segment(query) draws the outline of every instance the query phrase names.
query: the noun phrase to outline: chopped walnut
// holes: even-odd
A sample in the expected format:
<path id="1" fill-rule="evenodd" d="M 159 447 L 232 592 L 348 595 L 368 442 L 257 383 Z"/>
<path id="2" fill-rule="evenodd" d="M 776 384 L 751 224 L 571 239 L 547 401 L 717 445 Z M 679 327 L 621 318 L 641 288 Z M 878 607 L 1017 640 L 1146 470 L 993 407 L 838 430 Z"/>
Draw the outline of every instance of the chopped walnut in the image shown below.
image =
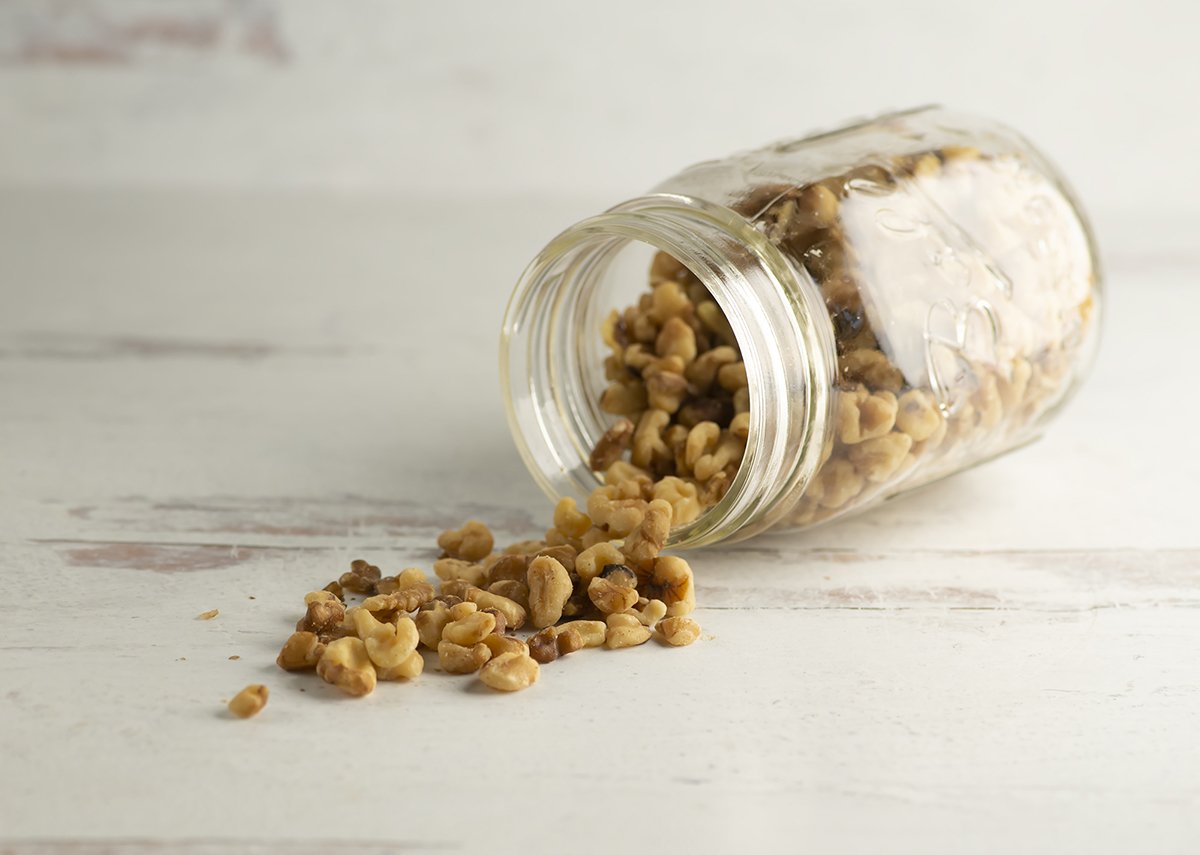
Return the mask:
<path id="1" fill-rule="evenodd" d="M 613 564 L 622 564 L 625 559 L 624 554 L 614 545 L 607 541 L 596 545 L 581 553 L 576 557 L 575 569 L 579 576 L 582 584 L 586 586 L 603 571 L 606 565 Z"/>
<path id="2" fill-rule="evenodd" d="M 650 503 L 644 518 L 625 540 L 622 551 L 628 560 L 637 565 L 650 565 L 658 554 L 666 540 L 671 526 L 673 509 L 667 501 L 656 500 Z"/>
<path id="3" fill-rule="evenodd" d="M 498 655 L 484 666 L 479 673 L 480 680 L 491 688 L 499 691 L 510 692 L 517 691 L 527 688 L 539 679 L 539 666 L 530 656 L 514 652 L 506 652 Z"/>
<path id="4" fill-rule="evenodd" d="M 848 445 L 854 444 L 886 434 L 891 430 L 895 422 L 898 409 L 897 400 L 891 392 L 870 393 L 862 385 L 851 391 L 843 391 L 839 393 L 839 409 L 837 415 L 837 433 L 842 442 Z"/>
<path id="5" fill-rule="evenodd" d="M 557 642 L 558 628 L 553 626 L 549 626 L 540 630 L 526 640 L 530 657 L 540 664 L 547 664 L 556 660 L 560 656 Z"/>
<path id="6" fill-rule="evenodd" d="M 633 607 L 638 598 L 637 590 L 633 587 L 627 587 L 615 584 L 604 576 L 597 576 L 590 581 L 587 590 L 588 596 L 597 609 L 605 614 L 623 612 Z"/>
<path id="7" fill-rule="evenodd" d="M 534 627 L 539 629 L 553 625 L 562 617 L 562 611 L 573 590 L 569 574 L 565 567 L 557 560 L 548 556 L 539 556 L 531 562 L 528 571 L 529 600 L 531 621 Z"/>
<path id="8" fill-rule="evenodd" d="M 553 516 L 553 524 L 556 529 L 568 538 L 580 538 L 592 525 L 592 521 L 587 515 L 576 510 L 576 500 L 571 498 L 563 498 L 556 507 Z"/>
<path id="9" fill-rule="evenodd" d="M 292 671 L 315 667 L 324 652 L 325 645 L 321 643 L 317 635 L 309 631 L 298 631 L 289 637 L 277 659 L 277 663 L 281 669 Z"/>
<path id="10" fill-rule="evenodd" d="M 383 669 L 377 667 L 377 676 L 378 680 L 392 681 L 402 679 L 412 679 L 418 676 L 423 672 L 424 664 L 424 658 L 418 650 L 413 650 L 404 660 L 394 667 Z"/>
<path id="11" fill-rule="evenodd" d="M 618 649 L 640 645 L 649 640 L 652 634 L 650 630 L 643 626 L 637 617 L 623 614 L 613 614 L 608 616 L 607 621 L 608 630 L 605 645 L 610 649 Z"/>
<path id="12" fill-rule="evenodd" d="M 267 703 L 269 692 L 266 686 L 256 684 L 247 686 L 228 702 L 228 709 L 239 718 L 249 718 L 260 712 Z"/>
<path id="13" fill-rule="evenodd" d="M 899 468 L 913 444 L 913 438 L 907 433 L 894 431 L 883 436 L 868 440 L 856 445 L 849 446 L 847 456 L 858 472 L 869 481 L 880 483 L 887 481 Z"/>
<path id="14" fill-rule="evenodd" d="M 483 642 L 488 648 L 493 658 L 507 652 L 512 652 L 528 656 L 528 645 L 523 641 L 513 636 L 502 636 L 493 634 L 484 638 Z"/>
<path id="15" fill-rule="evenodd" d="M 346 637 L 334 641 L 327 645 L 325 651 L 317 665 L 317 674 L 324 680 L 335 685 L 345 693 L 355 696 L 362 696 L 368 694 L 374 690 L 377 678 L 376 671 L 367 653 L 365 644 L 360 638 Z"/>
<path id="16" fill-rule="evenodd" d="M 699 638 L 701 631 L 700 627 L 692 618 L 682 617 L 670 617 L 658 623 L 656 628 L 665 642 L 672 646 L 685 646 L 691 644 Z"/>
<path id="17" fill-rule="evenodd" d="M 419 582 L 426 582 L 427 578 L 424 572 L 417 568 L 407 568 L 395 576 L 381 578 L 375 585 L 375 593 L 380 594 L 393 594 Z"/>
<path id="18" fill-rule="evenodd" d="M 434 571 L 442 581 L 463 580 L 474 586 L 483 586 L 487 584 L 487 570 L 480 564 L 457 558 L 445 558 L 437 560 L 434 564 Z"/>
<path id="19" fill-rule="evenodd" d="M 495 616 L 484 611 L 477 611 L 469 614 L 460 619 L 452 621 L 445 626 L 442 633 L 442 639 L 466 647 L 470 647 L 480 642 L 495 631 L 497 621 Z"/>
<path id="20" fill-rule="evenodd" d="M 461 529 L 444 531 L 437 539 L 438 546 L 446 552 L 447 556 L 471 563 L 478 562 L 490 553 L 494 544 L 494 538 L 487 526 L 477 521 L 469 521 Z"/>
<path id="21" fill-rule="evenodd" d="M 435 601 L 430 609 L 419 611 L 414 619 L 421 643 L 431 649 L 436 650 L 438 644 L 442 639 L 442 634 L 445 627 L 451 621 L 449 608 L 442 603 Z"/>
<path id="22" fill-rule="evenodd" d="M 574 630 L 581 639 L 584 648 L 603 646 L 607 633 L 607 626 L 603 621 L 589 620 L 575 620 L 560 625 L 560 631 Z"/>
<path id="23" fill-rule="evenodd" d="M 628 418 L 621 418 L 611 425 L 597 442 L 589 458 L 589 465 L 594 471 L 603 472 L 620 459 L 629 446 L 633 436 L 634 426 Z"/>
<path id="24" fill-rule="evenodd" d="M 613 536 L 618 538 L 627 536 L 642 520 L 648 507 L 648 502 L 640 498 L 622 498 L 619 486 L 610 485 L 598 488 L 591 493 L 588 499 L 588 514 L 597 525 L 604 526 Z"/>
<path id="25" fill-rule="evenodd" d="M 685 615 L 695 608 L 695 597 L 693 573 L 687 561 L 676 556 L 660 556 L 654 559 L 651 571 L 642 574 L 638 592 L 653 600 L 661 600 L 667 607 L 666 614 L 671 617 Z"/>
<path id="26" fill-rule="evenodd" d="M 305 616 L 299 620 L 295 627 L 297 631 L 310 632 L 319 635 L 328 632 L 340 624 L 345 616 L 345 606 L 331 594 L 323 591 L 309 593 L 305 599 L 307 607 Z"/>
<path id="27" fill-rule="evenodd" d="M 929 393 L 914 389 L 900 395 L 894 426 L 908 435 L 917 443 L 928 438 L 936 431 L 943 420 L 936 404 Z"/>
<path id="28" fill-rule="evenodd" d="M 482 641 L 471 646 L 463 646 L 444 640 L 438 644 L 439 663 L 443 671 L 452 674 L 465 674 L 477 672 L 490 658 L 492 652 Z"/>
<path id="29" fill-rule="evenodd" d="M 381 578 L 381 573 L 378 567 L 371 565 L 363 559 L 357 559 L 351 562 L 351 569 L 340 577 L 338 581 L 342 588 L 356 593 L 371 594 L 375 593 L 375 585 Z"/>
<path id="30" fill-rule="evenodd" d="M 505 555 L 488 567 L 486 581 L 488 586 L 501 581 L 515 581 L 524 584 L 526 580 L 526 573 L 528 557 L 524 555 Z"/>

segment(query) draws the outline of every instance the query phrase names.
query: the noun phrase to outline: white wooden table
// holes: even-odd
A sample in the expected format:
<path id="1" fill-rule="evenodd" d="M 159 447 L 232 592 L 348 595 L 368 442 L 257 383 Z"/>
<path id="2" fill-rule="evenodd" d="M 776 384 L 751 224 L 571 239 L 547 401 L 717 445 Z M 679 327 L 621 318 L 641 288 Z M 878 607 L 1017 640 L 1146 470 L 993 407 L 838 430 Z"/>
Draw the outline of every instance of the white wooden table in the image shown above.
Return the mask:
<path id="1" fill-rule="evenodd" d="M 884 852 L 1194 852 L 1200 845 L 1200 500 L 1200 399 L 1193 390 L 1200 254 L 1119 240 L 1110 254 L 1109 318 L 1101 358 L 1085 390 L 1042 442 L 860 517 L 807 534 L 695 553 L 700 621 L 711 638 L 686 649 L 589 650 L 548 666 L 533 690 L 505 697 L 429 670 L 411 685 L 385 684 L 366 700 L 349 700 L 315 678 L 281 672 L 273 659 L 299 613 L 302 593 L 324 584 L 360 555 L 389 571 L 432 562 L 436 532 L 474 516 L 515 540 L 544 531 L 551 507 L 524 471 L 507 433 L 494 374 L 499 319 L 516 274 L 549 236 L 598 205 L 499 200 L 495 204 L 134 191 L 3 191 L 0 195 L 0 577 L 7 600 L 0 638 L 0 853 L 527 851 Z M 232 720 L 221 701 L 254 681 L 271 687 L 267 710 L 251 721 Z"/>

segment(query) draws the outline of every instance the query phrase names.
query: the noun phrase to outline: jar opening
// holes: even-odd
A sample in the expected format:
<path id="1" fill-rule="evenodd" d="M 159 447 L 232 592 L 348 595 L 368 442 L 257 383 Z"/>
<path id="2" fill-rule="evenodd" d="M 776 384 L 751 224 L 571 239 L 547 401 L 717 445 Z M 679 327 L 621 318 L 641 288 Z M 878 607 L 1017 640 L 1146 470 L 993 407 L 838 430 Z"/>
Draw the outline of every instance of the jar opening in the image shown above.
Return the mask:
<path id="1" fill-rule="evenodd" d="M 703 283 L 724 312 L 736 336 L 749 381 L 751 425 L 744 458 L 726 495 L 696 520 L 673 528 L 667 545 L 685 547 L 744 537 L 762 530 L 789 506 L 783 499 L 800 493 L 816 468 L 827 430 L 832 347 L 820 307 L 811 305 L 811 290 L 798 283 L 801 276 L 749 223 L 727 209 L 692 198 L 664 195 L 639 198 L 573 227 L 551 242 L 526 271 L 509 305 L 501 345 L 501 380 L 513 436 L 531 473 L 550 497 L 571 496 L 584 499 L 604 480 L 588 465 L 592 448 L 616 418 L 600 409 L 600 397 L 608 383 L 603 362 L 610 352 L 601 337 L 601 325 L 612 310 L 635 304 L 648 287 L 647 275 L 655 252 L 664 251 L 684 265 Z"/>

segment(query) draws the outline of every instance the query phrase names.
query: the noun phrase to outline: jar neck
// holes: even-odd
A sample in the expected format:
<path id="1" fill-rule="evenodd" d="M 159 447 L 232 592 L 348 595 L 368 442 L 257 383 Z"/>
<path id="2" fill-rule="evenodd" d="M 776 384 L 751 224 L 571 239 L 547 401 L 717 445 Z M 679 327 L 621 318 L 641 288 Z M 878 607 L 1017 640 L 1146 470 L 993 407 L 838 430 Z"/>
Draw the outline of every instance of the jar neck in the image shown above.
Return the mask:
<path id="1" fill-rule="evenodd" d="M 673 529 L 667 546 L 688 547 L 742 539 L 772 526 L 792 507 L 819 466 L 822 449 L 831 433 L 832 395 L 836 358 L 831 329 L 816 287 L 803 268 L 789 261 L 749 222 L 727 208 L 685 195 L 655 194 L 634 199 L 565 230 L 534 259 L 519 281 L 506 312 L 500 351 L 501 384 L 511 431 L 527 467 L 549 497 L 586 497 L 601 481 L 588 465 L 590 451 L 611 420 L 597 406 L 604 382 L 598 322 L 617 304 L 604 304 L 605 282 L 620 252 L 636 241 L 672 255 L 700 279 L 723 310 L 736 335 L 749 380 L 751 421 L 744 459 L 726 496 L 693 522 Z"/>

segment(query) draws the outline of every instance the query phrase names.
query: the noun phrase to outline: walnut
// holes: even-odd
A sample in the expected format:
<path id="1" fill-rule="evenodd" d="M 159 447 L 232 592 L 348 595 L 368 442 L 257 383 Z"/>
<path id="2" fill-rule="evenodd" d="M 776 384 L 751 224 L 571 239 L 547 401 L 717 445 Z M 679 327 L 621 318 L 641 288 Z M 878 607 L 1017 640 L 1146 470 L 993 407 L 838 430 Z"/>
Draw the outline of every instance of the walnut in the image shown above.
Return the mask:
<path id="1" fill-rule="evenodd" d="M 650 572 L 640 572 L 639 593 L 653 600 L 661 600 L 667 607 L 666 614 L 671 617 L 685 615 L 692 611 L 695 606 L 694 580 L 692 570 L 685 560 L 676 556 L 659 556 L 654 561 Z"/>
<path id="2" fill-rule="evenodd" d="M 608 629 L 605 644 L 610 649 L 617 649 L 635 646 L 642 644 L 649 640 L 652 634 L 650 630 L 643 626 L 637 617 L 623 614 L 613 614 L 608 616 L 607 623 Z"/>
<path id="3" fill-rule="evenodd" d="M 590 581 L 587 590 L 588 596 L 597 609 L 606 614 L 623 612 L 633 607 L 637 603 L 638 595 L 636 587 L 627 587 L 616 584 L 603 576 L 597 576 Z"/>
<path id="4" fill-rule="evenodd" d="M 277 663 L 283 670 L 302 670 L 315 667 L 325 649 L 325 645 L 320 642 L 317 635 L 310 631 L 298 631 L 289 637 L 277 659 Z"/>
<path id="5" fill-rule="evenodd" d="M 573 588 L 568 571 L 560 562 L 549 556 L 540 556 L 531 562 L 528 572 L 530 615 L 533 626 L 539 629 L 553 625 L 562 617 L 563 607 L 572 594 Z"/>
<path id="6" fill-rule="evenodd" d="M 307 606 L 306 614 L 296 625 L 296 631 L 313 633 L 318 635 L 329 632 L 342 623 L 345 617 L 345 606 L 330 593 L 323 591 L 308 594 L 305 599 Z"/>
<path id="7" fill-rule="evenodd" d="M 317 665 L 317 674 L 324 680 L 335 685 L 344 692 L 353 696 L 363 696 L 373 691 L 376 684 L 376 671 L 367 653 L 364 642 L 360 638 L 346 637 L 334 641 L 327 645 L 325 651 Z"/>
<path id="8" fill-rule="evenodd" d="M 671 526 L 673 510 L 668 501 L 656 500 L 650 503 L 643 521 L 633 530 L 625 540 L 622 550 L 627 559 L 634 564 L 649 566 L 658 554 L 666 540 Z"/>
<path id="9" fill-rule="evenodd" d="M 691 644 L 699 638 L 701 631 L 700 627 L 692 618 L 682 617 L 670 617 L 658 623 L 656 628 L 665 642 L 672 646 L 685 646 Z"/>
<path id="10" fill-rule="evenodd" d="M 439 664 L 444 672 L 452 674 L 465 674 L 477 672 L 491 658 L 491 651 L 482 641 L 471 646 L 463 646 L 444 640 L 438 643 Z"/>
<path id="11" fill-rule="evenodd" d="M 560 656 L 557 642 L 558 628 L 553 626 L 547 626 L 528 638 L 526 642 L 529 650 L 529 655 L 536 663 L 547 664 L 556 660 Z"/>
<path id="12" fill-rule="evenodd" d="M 634 423 L 626 418 L 621 418 L 608 428 L 596 443 L 589 458 L 589 465 L 594 471 L 603 472 L 620 459 L 629 446 L 633 436 L 634 430 Z"/>
<path id="13" fill-rule="evenodd" d="M 518 691 L 527 688 L 538 680 L 540 675 L 538 663 L 527 655 L 513 652 L 500 653 L 496 658 L 486 664 L 480 671 L 480 680 L 493 689 L 506 692 Z"/>
<path id="14" fill-rule="evenodd" d="M 356 593 L 371 594 L 375 592 L 375 585 L 381 577 L 380 569 L 361 559 L 357 559 L 351 562 L 351 569 L 340 577 L 338 581 L 342 588 Z"/>
<path id="15" fill-rule="evenodd" d="M 256 684 L 247 686 L 228 702 L 228 708 L 234 715 L 240 718 L 249 718 L 261 711 L 267 702 L 269 691 L 266 686 Z"/>
<path id="16" fill-rule="evenodd" d="M 480 561 L 490 553 L 494 544 L 494 539 L 488 527 L 477 521 L 469 521 L 461 529 L 444 531 L 437 539 L 438 546 L 444 550 L 449 557 L 472 563 Z"/>
<path id="17" fill-rule="evenodd" d="M 475 611 L 460 619 L 449 622 L 442 631 L 442 640 L 449 641 L 461 646 L 470 647 L 480 642 L 487 636 L 493 633 L 497 624 L 495 616 L 484 611 Z"/>

